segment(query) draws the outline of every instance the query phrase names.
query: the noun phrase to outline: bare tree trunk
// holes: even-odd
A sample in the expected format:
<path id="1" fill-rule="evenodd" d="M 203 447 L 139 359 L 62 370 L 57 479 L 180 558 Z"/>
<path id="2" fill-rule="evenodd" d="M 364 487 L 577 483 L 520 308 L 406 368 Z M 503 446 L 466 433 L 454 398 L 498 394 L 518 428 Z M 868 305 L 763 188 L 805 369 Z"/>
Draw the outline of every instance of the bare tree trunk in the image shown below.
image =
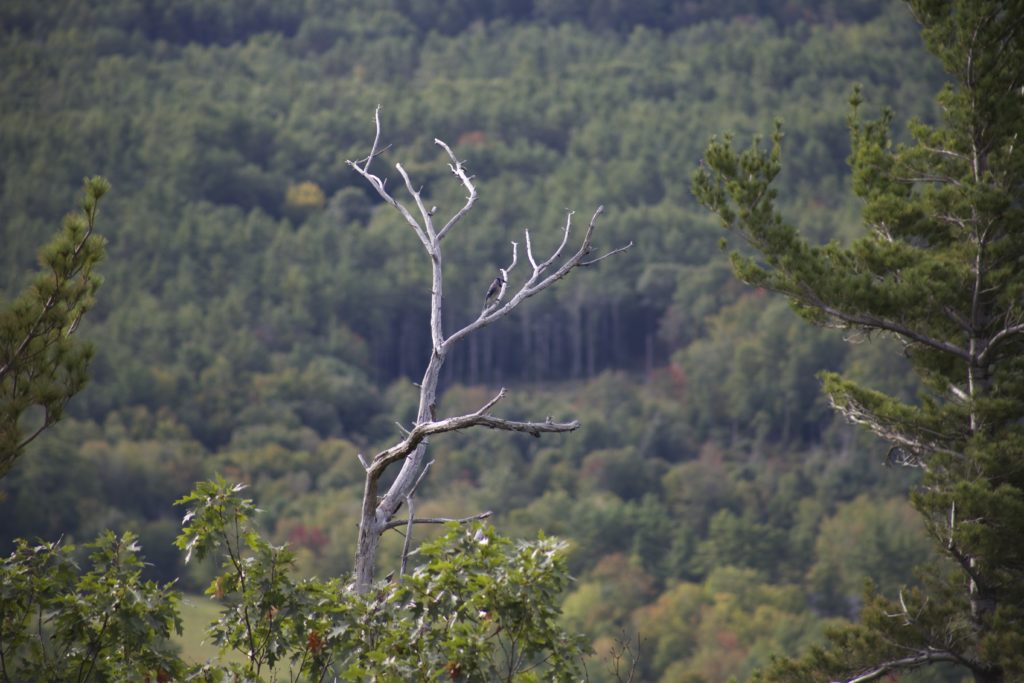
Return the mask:
<path id="1" fill-rule="evenodd" d="M 512 242 L 511 264 L 503 269 L 477 318 L 450 335 L 444 333 L 442 241 L 474 205 L 477 193 L 470 176 L 446 143 L 435 139 L 435 143 L 448 154 L 450 171 L 468 192 L 465 204 L 438 230 L 433 222 L 437 207 L 428 208 L 401 164 L 395 166 L 415 204 L 418 217 L 387 190 L 383 179 L 369 171 L 371 163 L 380 153 L 380 108 L 375 112 L 376 134 L 369 156 L 358 162 L 348 161 L 349 165 L 366 180 L 389 205 L 396 209 L 418 237 L 431 263 L 430 357 L 420 385 L 420 398 L 416 421 L 400 442 L 377 454 L 368 462 L 360 456 L 366 475 L 355 561 L 355 590 L 367 592 L 372 584 L 380 536 L 394 525 L 393 519 L 400 505 L 410 500 L 428 464 L 424 460 L 430 436 L 473 427 L 484 427 L 532 434 L 567 432 L 578 428 L 578 422 L 555 422 L 549 417 L 541 422 L 519 422 L 491 416 L 490 410 L 505 396 L 504 388 L 476 412 L 442 419 L 437 419 L 436 406 L 439 377 L 449 351 L 459 341 L 509 314 L 528 298 L 548 288 L 577 268 L 593 265 L 630 247 L 632 243 L 592 259 L 587 259 L 592 250 L 592 238 L 602 207 L 595 211 L 577 251 L 566 257 L 562 257 L 571 233 L 573 212 L 569 212 L 562 233 L 561 243 L 545 261 L 538 262 L 533 252 L 529 230 L 525 231 L 525 251 L 530 270 L 518 288 L 509 285 L 509 278 L 518 263 L 518 243 Z M 381 496 L 379 479 L 390 466 L 402 462 L 394 481 Z M 479 350 L 472 353 L 470 373 L 478 372 Z M 409 519 L 408 524 L 442 521 Z"/>

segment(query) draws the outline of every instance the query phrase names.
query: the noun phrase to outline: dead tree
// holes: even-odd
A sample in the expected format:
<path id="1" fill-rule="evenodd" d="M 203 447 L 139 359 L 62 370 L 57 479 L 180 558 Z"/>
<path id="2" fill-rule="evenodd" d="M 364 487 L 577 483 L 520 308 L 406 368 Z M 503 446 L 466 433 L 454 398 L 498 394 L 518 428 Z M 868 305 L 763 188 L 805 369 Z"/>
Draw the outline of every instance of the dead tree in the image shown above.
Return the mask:
<path id="1" fill-rule="evenodd" d="M 450 520 L 415 518 L 412 496 L 430 464 L 425 458 L 428 441 L 432 435 L 476 427 L 528 433 L 536 437 L 546 432 L 569 432 L 578 428 L 579 422 L 555 422 L 549 417 L 541 422 L 521 422 L 494 416 L 490 413 L 506 394 L 504 387 L 495 396 L 473 413 L 438 419 L 436 415 L 437 386 L 442 366 L 455 344 L 476 331 L 508 315 L 527 299 L 546 289 L 578 267 L 590 266 L 610 256 L 627 250 L 632 243 L 591 259 L 593 231 L 604 207 L 598 207 L 591 219 L 578 249 L 569 256 L 563 256 L 570 239 L 573 212 L 568 213 L 559 245 L 546 260 L 538 261 L 533 251 L 529 230 L 525 230 L 525 253 L 531 269 L 518 288 L 509 285 L 510 277 L 519 262 L 518 245 L 512 241 L 511 263 L 501 273 L 498 292 L 487 300 L 477 318 L 448 335 L 443 328 L 443 242 L 476 202 L 477 191 L 463 164 L 444 141 L 434 140 L 448 155 L 450 171 L 468 193 L 465 203 L 439 228 L 435 220 L 437 207 L 428 207 L 401 164 L 395 165 L 415 206 L 412 211 L 387 189 L 385 180 L 369 171 L 374 159 L 388 148 L 380 149 L 381 128 L 379 106 L 375 113 L 376 134 L 369 155 L 360 161 L 347 161 L 348 165 L 368 181 L 384 201 L 397 210 L 419 239 L 431 263 L 432 275 L 430 315 L 431 345 L 429 360 L 419 387 L 420 395 L 416 421 L 400 442 L 378 453 L 369 462 L 359 456 L 366 473 L 355 562 L 355 590 L 366 593 L 372 583 L 380 537 L 388 529 L 407 525 L 407 540 L 416 523 L 437 523 Z M 386 492 L 380 492 L 380 480 L 386 469 L 401 462 L 401 470 Z M 402 503 L 407 503 L 408 519 L 399 521 L 393 519 Z"/>

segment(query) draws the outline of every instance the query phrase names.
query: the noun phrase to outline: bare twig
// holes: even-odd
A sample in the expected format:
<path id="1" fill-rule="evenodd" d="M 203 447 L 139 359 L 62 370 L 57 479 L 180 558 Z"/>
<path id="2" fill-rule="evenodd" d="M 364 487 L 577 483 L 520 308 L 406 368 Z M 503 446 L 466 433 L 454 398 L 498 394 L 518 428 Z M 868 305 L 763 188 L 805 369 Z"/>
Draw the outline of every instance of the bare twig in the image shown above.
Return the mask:
<path id="1" fill-rule="evenodd" d="M 406 497 L 406 502 L 408 509 L 407 530 L 403 544 L 403 548 L 399 573 L 399 580 L 405 575 L 410 551 L 412 535 L 412 528 L 415 521 L 415 492 L 419 485 L 435 461 L 432 460 L 427 462 L 412 489 Z"/>
<path id="2" fill-rule="evenodd" d="M 458 160 L 448 145 L 439 139 L 435 138 L 434 142 L 445 150 L 451 160 L 449 167 L 452 172 L 460 181 L 469 193 L 466 202 L 462 208 L 456 212 L 437 235 L 438 240 L 443 239 L 452 227 L 463 218 L 466 213 L 471 209 L 477 198 L 477 192 L 471 181 L 471 177 L 466 174 L 462 162 Z"/>
<path id="3" fill-rule="evenodd" d="M 362 169 L 363 173 L 368 173 L 370 164 L 378 153 L 377 149 L 379 144 L 381 127 L 380 126 L 380 114 L 381 106 L 379 103 L 374 111 L 375 127 L 375 136 L 371 150 L 367 157 L 365 159 L 365 164 Z"/>
<path id="4" fill-rule="evenodd" d="M 633 242 L 631 241 L 626 245 L 610 251 L 599 257 L 588 261 L 581 261 L 579 264 L 580 267 L 584 267 L 593 265 L 609 257 L 625 251 L 633 246 Z"/>
<path id="5" fill-rule="evenodd" d="M 641 641 L 639 631 L 635 636 L 635 653 L 631 642 L 624 629 L 610 650 L 612 672 L 619 683 L 631 683 L 636 675 L 638 665 L 641 658 Z M 629 664 L 629 669 L 624 671 L 622 667 L 623 660 L 628 658 Z"/>

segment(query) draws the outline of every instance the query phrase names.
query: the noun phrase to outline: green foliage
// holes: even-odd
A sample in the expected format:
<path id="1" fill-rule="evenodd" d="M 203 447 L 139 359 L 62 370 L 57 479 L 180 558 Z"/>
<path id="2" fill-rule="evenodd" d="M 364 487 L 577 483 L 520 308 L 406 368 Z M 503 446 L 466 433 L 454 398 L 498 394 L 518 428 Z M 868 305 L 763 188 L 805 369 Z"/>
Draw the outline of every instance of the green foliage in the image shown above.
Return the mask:
<path id="1" fill-rule="evenodd" d="M 359 595 L 339 578 L 295 580 L 293 551 L 269 543 L 253 525 L 254 503 L 240 495 L 244 487 L 219 480 L 200 483 L 178 503 L 189 507 L 176 543 L 190 561 L 220 554 L 223 564 L 206 593 L 223 606 L 206 634 L 227 658 L 187 667 L 174 652 L 169 640 L 173 632 L 181 635 L 180 599 L 170 586 L 141 580 L 143 565 L 135 535 L 106 532 L 91 544 L 88 571 L 79 569 L 72 546 L 59 543 L 30 544 L 22 540 L 0 567 L 0 674 L 3 680 L 121 681 L 158 680 L 274 680 L 287 673 L 289 679 L 364 681 L 370 675 L 381 681 L 436 680 L 579 681 L 583 640 L 566 632 L 559 622 L 558 600 L 568 583 L 564 543 L 551 539 L 515 543 L 484 525 L 450 525 L 443 537 L 419 546 L 410 573 L 378 583 L 368 595 Z"/>
<path id="2" fill-rule="evenodd" d="M 817 639 L 824 624 L 806 610 L 800 590 L 791 585 L 766 583 L 763 576 L 753 570 L 722 566 L 717 569 L 702 583 L 683 582 L 670 587 L 654 602 L 634 611 L 632 615 L 632 626 L 645 640 L 641 665 L 643 680 L 664 681 L 728 680 L 733 676 L 745 679 L 757 668 L 768 663 L 772 654 L 790 652 Z"/>
<path id="3" fill-rule="evenodd" d="M 93 354 L 92 346 L 73 338 L 83 317 L 95 304 L 94 295 L 102 280 L 92 269 L 104 258 L 104 239 L 94 233 L 99 201 L 110 188 L 109 182 L 98 176 L 86 179 L 80 213 L 66 215 L 61 233 L 39 251 L 38 261 L 42 269 L 28 289 L 0 311 L 0 478 L 8 472 L 27 444 L 62 417 L 67 403 L 86 384 L 88 366 Z M 32 423 L 26 436 L 23 417 Z"/>
<path id="4" fill-rule="evenodd" d="M 826 191 L 841 184 L 846 143 L 834 122 L 851 79 L 861 79 L 905 101 L 936 80 L 910 40 L 907 18 L 869 1 L 860 13 L 809 2 L 785 12 L 762 8 L 772 19 L 730 15 L 738 6 L 701 2 L 682 13 L 655 2 L 656 9 L 634 12 L 628 2 L 550 11 L 517 3 L 409 2 L 321 4 L 187 2 L 180 9 L 149 11 L 136 1 L 65 3 L 60 12 L 18 3 L 4 25 L 3 62 L 11 65 L 0 85 L 0 165 L 25 172 L 6 176 L 0 203 L 5 220 L 0 288 L 10 289 L 36 232 L 84 159 L 92 159 L 120 188 L 113 204 L 104 304 L 95 313 L 93 386 L 76 413 L 100 421 L 108 411 L 134 405 L 170 408 L 211 451 L 228 442 L 254 392 L 272 402 L 256 381 L 282 371 L 279 353 L 300 369 L 314 357 L 342 359 L 337 380 L 378 384 L 418 374 L 423 364 L 426 267 L 416 259 L 416 238 L 393 224 L 343 163 L 366 153 L 372 105 L 383 101 L 386 130 L 441 211 L 460 198 L 436 170 L 435 135 L 453 144 L 480 181 L 481 198 L 470 229 L 451 245 L 446 296 L 455 319 L 478 307 L 479 291 L 526 225 L 539 245 L 557 237 L 563 210 L 599 201 L 610 207 L 609 241 L 634 241 L 644 254 L 584 291 L 568 287 L 473 344 L 476 360 L 452 361 L 453 378 L 469 383 L 593 376 L 608 367 L 640 369 L 649 350 L 657 363 L 694 336 L 673 333 L 664 347 L 654 343 L 669 301 L 675 301 L 674 325 L 700 324 L 720 307 L 716 292 L 697 292 L 693 281 L 668 282 L 656 300 L 636 296 L 648 265 L 702 268 L 715 252 L 713 226 L 697 210 L 683 183 L 713 122 L 726 120 L 745 130 L 769 107 L 800 127 L 800 148 L 789 153 L 808 162 L 807 173 L 791 179 L 816 198 L 824 235 L 842 229 L 849 208 Z M 358 414 L 326 417 L 304 407 L 299 416 L 325 436 L 347 436 L 362 429 Z M 306 182 L 319 186 L 325 198 L 296 211 L 287 191 Z M 316 400 L 310 389 L 282 398 L 292 405 Z M 913 68 L 900 83 L 887 65 L 898 61 Z M 507 54 L 532 56 L 512 63 Z"/>
<path id="5" fill-rule="evenodd" d="M 856 603 L 862 593 L 865 580 L 869 579 L 890 594 L 905 584 L 912 568 L 930 559 L 934 562 L 933 549 L 925 533 L 920 519 L 906 502 L 892 499 L 881 503 L 866 496 L 862 496 L 840 506 L 835 514 L 822 522 L 816 543 L 815 562 L 808 574 L 808 580 L 815 592 L 819 608 L 829 608 L 837 613 L 853 617 L 849 606 Z"/>
<path id="6" fill-rule="evenodd" d="M 143 566 L 135 536 L 129 533 L 119 536 L 107 531 L 92 543 L 86 572 L 79 568 L 72 545 L 58 542 L 33 545 L 22 540 L 0 567 L 0 672 L 4 681 L 27 680 L 96 681 L 150 680 L 172 680 L 183 674 L 183 666 L 169 645 L 169 636 L 181 629 L 176 596 L 170 585 L 141 580 Z"/>
<path id="7" fill-rule="evenodd" d="M 361 681 L 372 675 L 383 681 L 459 679 L 525 681 L 575 681 L 580 676 L 581 643 L 558 625 L 558 598 L 568 582 L 563 543 L 543 538 L 535 542 L 514 543 L 482 525 L 451 526 L 442 538 L 422 545 L 416 552 L 416 566 L 408 575 L 378 583 L 368 595 L 357 594 L 341 580 L 293 579 L 294 552 L 267 542 L 253 526 L 254 503 L 238 495 L 244 487 L 219 480 L 200 483 L 193 492 L 177 502 L 190 506 L 177 544 L 190 558 L 202 559 L 216 550 L 224 556 L 221 571 L 205 592 L 225 605 L 210 634 L 223 651 L 240 652 L 245 662 L 225 665 L 230 673 L 250 681 L 287 666 L 291 677 Z M 212 677 L 217 668 L 207 665 L 202 672 Z"/>
<path id="8" fill-rule="evenodd" d="M 709 333 L 676 354 L 673 359 L 683 370 L 691 384 L 687 404 L 691 423 L 705 433 L 709 432 L 727 443 L 747 439 L 759 444 L 767 441 L 785 444 L 815 441 L 832 416 L 817 393 L 815 370 L 839 367 L 845 353 L 844 345 L 835 335 L 804 330 L 782 301 L 765 299 L 764 292 L 757 292 L 723 308 L 705 321 Z"/>

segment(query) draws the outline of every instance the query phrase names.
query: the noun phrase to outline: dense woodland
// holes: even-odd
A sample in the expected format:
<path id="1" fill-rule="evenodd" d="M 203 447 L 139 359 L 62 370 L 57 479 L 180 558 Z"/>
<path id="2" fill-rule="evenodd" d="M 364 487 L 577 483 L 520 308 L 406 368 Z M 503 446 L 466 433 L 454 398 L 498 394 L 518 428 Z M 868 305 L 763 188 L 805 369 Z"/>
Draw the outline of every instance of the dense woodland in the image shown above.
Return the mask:
<path id="1" fill-rule="evenodd" d="M 586 216 L 603 203 L 602 244 L 635 243 L 629 253 L 567 280 L 456 350 L 445 370 L 442 414 L 474 409 L 507 385 L 506 413 L 581 420 L 579 432 L 540 439 L 480 431 L 444 436 L 430 444 L 436 462 L 420 493 L 423 514 L 463 516 L 490 509 L 502 534 L 533 539 L 539 530 L 569 540 L 572 582 L 563 599 L 564 620 L 594 643 L 591 681 L 613 680 L 602 663 L 619 635 L 640 633 L 640 681 L 741 681 L 776 655 L 819 641 L 825 625 L 856 617 L 866 578 L 892 596 L 932 550 L 905 495 L 915 474 L 885 465 L 887 447 L 834 416 L 820 392 L 818 370 L 839 370 L 891 395 L 913 397 L 918 382 L 884 338 L 851 339 L 802 324 L 784 300 L 736 282 L 718 245 L 722 230 L 691 195 L 690 180 L 711 134 L 730 129 L 743 141 L 778 117 L 786 123 L 779 209 L 813 240 L 848 242 L 863 231 L 848 174 L 847 100 L 860 82 L 869 112 L 891 105 L 899 118 L 931 120 L 943 76 L 906 8 L 898 2 L 621 2 L 421 0 L 151 3 L 133 0 L 45 3 L 17 0 L 0 8 L 0 293 L 14 297 L 87 174 L 111 180 L 96 228 L 108 241 L 103 284 L 80 334 L 96 343 L 90 385 L 0 484 L 0 551 L 8 552 L 16 536 L 87 541 L 106 528 L 136 530 L 153 576 L 199 593 L 213 574 L 212 566 L 184 566 L 172 543 L 181 522 L 173 501 L 213 474 L 250 484 L 267 534 L 295 550 L 302 572 L 330 577 L 351 570 L 363 476 L 356 455 L 390 443 L 415 414 L 415 387 L 430 351 L 429 270 L 415 237 L 344 161 L 366 156 L 373 140 L 373 107 L 382 104 L 386 167 L 400 160 L 435 205 L 455 208 L 463 199 L 433 138 L 446 140 L 473 173 L 481 198 L 447 252 L 447 311 L 453 324 L 477 315 L 486 290 L 525 225 L 543 245 L 557 241 L 567 208 Z M 913 680 L 960 680 L 936 670 L 913 674 Z"/>

